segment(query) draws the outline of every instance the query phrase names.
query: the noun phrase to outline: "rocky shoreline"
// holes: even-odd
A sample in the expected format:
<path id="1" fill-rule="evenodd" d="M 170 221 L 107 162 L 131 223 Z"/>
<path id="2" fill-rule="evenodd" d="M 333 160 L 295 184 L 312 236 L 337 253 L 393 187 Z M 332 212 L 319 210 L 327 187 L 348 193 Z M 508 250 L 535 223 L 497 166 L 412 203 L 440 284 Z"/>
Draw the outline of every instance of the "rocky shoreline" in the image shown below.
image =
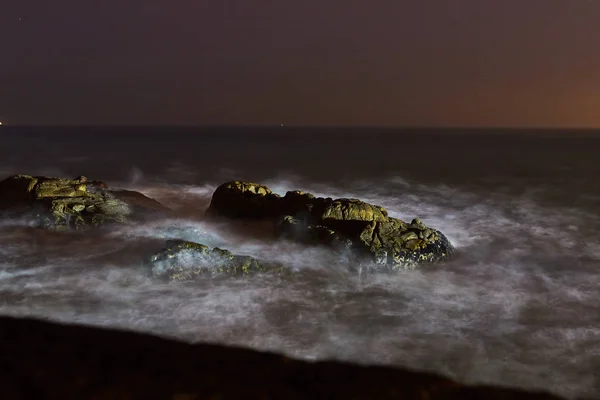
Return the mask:
<path id="1" fill-rule="evenodd" d="M 464 399 L 476 400 L 527 399 L 551 400 L 560 398 L 549 394 L 486 386 L 466 386 L 434 374 L 409 371 L 405 369 L 357 365 L 331 361 L 311 362 L 297 360 L 277 354 L 209 344 L 191 344 L 140 333 L 57 323 L 32 319 L 0 317 L 0 365 L 4 366 L 0 378 L 0 392 L 3 400 L 45 399 L 109 400 L 122 399 L 158 400 L 243 399 L 407 399 L 437 400 Z"/>
<path id="2" fill-rule="evenodd" d="M 207 344 L 193 345 L 144 334 L 0 316 L 0 364 L 5 367 L 0 375 L 1 399 L 55 398 L 66 399 L 170 399 L 174 400 L 247 398 L 280 399 L 350 398 L 357 399 L 558 399 L 547 394 L 491 387 L 469 387 L 436 375 L 392 368 L 360 366 L 335 362 L 305 362 L 274 354 Z M 241 221 L 246 224 L 267 222 L 272 228 L 272 239 L 326 247 L 352 265 L 370 266 L 379 271 L 393 272 L 451 260 L 457 252 L 444 234 L 414 218 L 410 223 L 389 216 L 385 208 L 355 199 L 321 198 L 302 191 L 291 191 L 282 196 L 273 192 L 266 186 L 249 182 L 232 181 L 222 184 L 215 191 L 204 218 L 211 221 Z M 110 188 L 106 183 L 81 176 L 72 179 L 24 175 L 14 175 L 0 181 L 0 218 L 26 218 L 37 229 L 88 235 L 92 230 L 100 234 L 114 226 L 131 225 L 174 215 L 168 207 L 140 192 Z M 287 274 L 291 272 L 286 265 L 179 239 L 171 239 L 153 255 L 141 254 L 144 272 L 155 280 L 186 281 L 224 275 L 233 277 L 259 273 Z"/>
<path id="3" fill-rule="evenodd" d="M 283 196 L 274 193 L 266 186 L 250 182 L 232 181 L 220 185 L 213 194 L 210 205 L 205 214 L 208 219 L 257 221 L 266 220 L 272 224 L 274 238 L 311 245 L 328 247 L 351 265 L 359 265 L 381 271 L 390 271 L 415 268 L 420 265 L 444 261 L 452 258 L 457 253 L 443 232 L 424 225 L 417 217 L 409 223 L 389 216 L 385 208 L 355 199 L 318 197 L 302 191 L 289 191 Z M 132 224 L 171 215 L 171 209 L 136 191 L 109 188 L 105 182 L 80 176 L 72 179 L 25 175 L 14 175 L 0 181 L 0 215 L 30 218 L 37 227 L 58 231 L 84 231 L 94 228 L 109 227 L 115 224 Z M 264 272 L 281 272 L 286 266 L 274 265 L 267 260 L 256 260 L 244 255 L 234 255 L 225 249 L 209 249 L 202 243 L 183 243 L 167 242 L 164 248 L 147 259 L 146 266 L 150 276 L 176 280 L 188 280 L 215 274 L 237 275 Z"/>

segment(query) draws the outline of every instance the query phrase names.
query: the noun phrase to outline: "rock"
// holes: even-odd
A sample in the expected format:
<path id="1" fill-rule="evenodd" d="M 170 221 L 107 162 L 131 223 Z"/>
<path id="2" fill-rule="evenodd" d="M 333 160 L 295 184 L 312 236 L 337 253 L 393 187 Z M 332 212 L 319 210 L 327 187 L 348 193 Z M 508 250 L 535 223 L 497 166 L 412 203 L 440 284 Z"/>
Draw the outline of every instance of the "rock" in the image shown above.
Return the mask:
<path id="1" fill-rule="evenodd" d="M 435 374 L 390 367 L 360 365 L 331 361 L 301 361 L 278 354 L 204 343 L 192 344 L 142 333 L 21 318 L 0 317 L 0 364 L 3 368 L 0 383 L 3 400 L 41 399 L 86 400 L 143 399 L 188 400 L 213 399 L 292 399 L 296 400 L 321 399 L 353 399 L 456 400 L 460 399 L 483 400 L 559 400 L 559 397 L 544 393 L 488 386 L 467 386 Z"/>
<path id="2" fill-rule="evenodd" d="M 218 248 L 210 248 L 205 245 L 193 242 L 181 240 L 167 240 L 165 248 L 152 255 L 145 264 L 150 277 L 172 281 L 179 281 L 192 280 L 197 278 L 224 275 L 250 275 L 263 272 L 279 273 L 285 271 L 282 265 L 273 263 L 261 262 L 250 256 L 234 255 L 230 251 Z"/>
<path id="3" fill-rule="evenodd" d="M 212 196 L 211 203 L 207 211 L 207 216 L 224 216 L 230 218 L 263 218 L 275 216 L 273 207 L 279 196 L 273 193 L 270 189 L 265 186 L 250 182 L 230 181 L 218 187 Z"/>
<path id="4" fill-rule="evenodd" d="M 387 212 L 383 207 L 377 206 L 355 199 L 337 199 L 328 204 L 320 217 L 320 221 L 331 223 L 335 221 L 363 221 L 367 222 L 376 221 L 386 221 L 388 217 Z"/>
<path id="5" fill-rule="evenodd" d="M 446 260 L 453 256 L 455 251 L 448 239 L 442 232 L 428 227 L 416 218 L 409 224 L 399 219 L 390 217 L 384 207 L 367 203 L 357 199 L 346 199 L 320 198 L 302 191 L 288 191 L 283 198 L 275 194 L 267 187 L 259 184 L 235 181 L 226 183 L 217 188 L 207 214 L 236 218 L 259 218 L 274 219 L 276 228 L 276 233 L 279 237 L 304 243 L 328 245 L 347 255 L 349 251 L 355 254 L 360 262 L 366 261 L 393 269 L 413 268 L 421 264 Z"/>
<path id="6" fill-rule="evenodd" d="M 390 266 L 395 269 L 400 268 L 413 268 L 421 264 L 439 261 L 447 259 L 453 255 L 454 249 L 446 237 L 440 231 L 429 228 L 422 224 L 418 225 L 412 224 L 408 225 L 399 219 L 389 218 L 384 221 L 372 222 L 363 229 L 358 236 L 352 238 L 359 247 L 366 250 L 377 259 L 378 264 Z"/>
<path id="7" fill-rule="evenodd" d="M 38 223 L 46 228 L 58 230 L 83 229 L 103 225 L 107 223 L 127 223 L 139 220 L 158 213 L 167 213 L 169 209 L 156 201 L 137 192 L 123 190 L 109 190 L 107 185 L 100 181 L 89 181 L 84 175 L 73 179 L 23 175 L 15 175 L 0 181 L 0 213 L 16 216 L 25 215 L 33 215 Z"/>

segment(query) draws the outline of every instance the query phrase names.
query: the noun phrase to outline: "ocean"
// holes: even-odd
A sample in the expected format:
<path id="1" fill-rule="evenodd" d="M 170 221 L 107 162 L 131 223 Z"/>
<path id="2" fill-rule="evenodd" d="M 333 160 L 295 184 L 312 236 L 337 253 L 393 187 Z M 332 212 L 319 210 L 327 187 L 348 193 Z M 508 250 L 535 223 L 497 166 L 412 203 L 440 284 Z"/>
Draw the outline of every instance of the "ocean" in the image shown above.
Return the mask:
<path id="1" fill-rule="evenodd" d="M 196 342 L 220 343 L 279 352 L 309 360 L 332 359 L 397 366 L 439 373 L 465 383 L 481 383 L 544 390 L 570 398 L 600 396 L 600 132 L 571 130 L 399 129 L 354 128 L 226 127 L 4 127 L 0 128 L 0 180 L 17 173 L 104 180 L 113 187 L 137 190 L 175 210 L 173 218 L 115 229 L 104 235 L 57 233 L 36 230 L 24 220 L 0 220 L 0 315 L 33 316 L 59 321 L 129 329 Z M 445 233 L 460 254 L 453 261 L 390 274 L 357 274 L 324 249 L 270 240 L 251 223 L 233 225 L 203 222 L 203 214 L 216 187 L 232 178 L 265 184 L 280 195 L 295 188 L 330 197 L 354 197 L 385 207 L 391 216 L 410 221 L 414 216 Z M 158 283 L 142 275 L 140 260 L 159 249 L 167 238 L 180 238 L 226 248 L 233 252 L 284 262 L 297 272 L 291 276 L 263 276 L 209 279 L 185 283 Z"/>

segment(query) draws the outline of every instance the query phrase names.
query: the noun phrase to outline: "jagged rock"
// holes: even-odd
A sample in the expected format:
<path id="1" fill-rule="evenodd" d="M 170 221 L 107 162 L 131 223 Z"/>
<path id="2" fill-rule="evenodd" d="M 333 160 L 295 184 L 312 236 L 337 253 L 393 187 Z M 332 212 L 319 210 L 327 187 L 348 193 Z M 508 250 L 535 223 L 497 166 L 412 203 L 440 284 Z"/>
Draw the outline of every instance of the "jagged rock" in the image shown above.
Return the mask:
<path id="1" fill-rule="evenodd" d="M 107 223 L 127 223 L 139 220 L 151 215 L 169 212 L 167 208 L 156 201 L 137 192 L 124 190 L 109 190 L 107 185 L 100 181 L 89 181 L 86 177 L 82 176 L 73 179 L 23 175 L 13 175 L 0 182 L 0 213 L 12 215 L 33 215 L 38 223 L 44 227 L 57 230 L 82 229 L 103 225 Z"/>
<path id="2" fill-rule="evenodd" d="M 365 249 L 376 257 L 379 264 L 386 264 L 395 268 L 413 268 L 419 264 L 443 260 L 452 256 L 454 249 L 446 237 L 440 231 L 426 227 L 419 219 L 415 219 L 409 224 L 395 218 L 389 218 L 384 221 L 372 222 L 365 226 L 358 236 L 353 238 L 354 242 L 359 244 L 360 248 Z"/>
<path id="3" fill-rule="evenodd" d="M 250 256 L 234 255 L 230 251 L 218 248 L 210 248 L 205 245 L 193 242 L 181 240 L 167 240 L 165 248 L 152 255 L 146 262 L 148 273 L 151 277 L 173 281 L 179 281 L 192 280 L 200 277 L 224 275 L 249 275 L 264 272 L 278 273 L 285 271 L 282 265 L 273 263 L 262 262 Z"/>
<path id="4" fill-rule="evenodd" d="M 3 400 L 47 399 L 78 400 L 152 399 L 175 400 L 228 399 L 307 399 L 353 399 L 456 400 L 460 399 L 483 400 L 559 400 L 559 397 L 544 393 L 488 386 L 466 386 L 435 374 L 418 372 L 389 367 L 360 365 L 330 361 L 311 362 L 298 360 L 277 354 L 211 344 L 191 344 L 146 334 L 104 328 L 65 324 L 22 318 L 0 317 L 0 364 L 3 368 L 0 383 Z"/>
<path id="5" fill-rule="evenodd" d="M 445 260 L 454 255 L 454 249 L 445 235 L 438 230 L 427 227 L 420 220 L 415 219 L 409 224 L 399 219 L 390 217 L 383 207 L 367 203 L 357 199 L 337 199 L 316 197 L 312 194 L 300 191 L 288 191 L 283 198 L 275 194 L 267 187 L 259 184 L 235 181 L 226 183 L 217 188 L 207 211 L 208 215 L 241 218 L 269 218 L 275 220 L 276 234 L 280 237 L 305 243 L 329 245 L 346 254 L 350 251 L 356 255 L 361 261 L 366 260 L 378 265 L 394 269 L 405 268 L 413 268 L 420 264 Z"/>

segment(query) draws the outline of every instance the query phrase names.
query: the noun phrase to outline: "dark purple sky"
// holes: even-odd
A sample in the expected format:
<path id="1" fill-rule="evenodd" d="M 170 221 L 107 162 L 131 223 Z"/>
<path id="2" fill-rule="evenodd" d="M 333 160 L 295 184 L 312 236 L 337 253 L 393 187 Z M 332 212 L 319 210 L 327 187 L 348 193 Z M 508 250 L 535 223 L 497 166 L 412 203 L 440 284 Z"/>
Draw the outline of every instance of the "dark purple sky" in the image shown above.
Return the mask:
<path id="1" fill-rule="evenodd" d="M 331 125 L 575 126 L 580 127 L 600 126 L 600 0 L 194 0 L 6 0 L 0 8 L 0 117 L 5 123 L 28 124 L 276 124 Z"/>

